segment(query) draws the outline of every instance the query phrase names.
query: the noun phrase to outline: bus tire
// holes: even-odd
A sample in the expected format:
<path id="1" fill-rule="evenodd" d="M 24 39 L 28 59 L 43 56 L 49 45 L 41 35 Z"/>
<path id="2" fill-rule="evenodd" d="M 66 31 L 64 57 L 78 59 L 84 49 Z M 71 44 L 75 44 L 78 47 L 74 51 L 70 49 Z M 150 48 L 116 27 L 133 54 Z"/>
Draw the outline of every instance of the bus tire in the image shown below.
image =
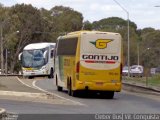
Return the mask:
<path id="1" fill-rule="evenodd" d="M 114 91 L 102 91 L 101 93 L 103 98 L 109 99 L 113 99 L 114 97 Z"/>
<path id="2" fill-rule="evenodd" d="M 33 76 L 28 76 L 28 79 L 33 79 L 35 77 Z"/>
<path id="3" fill-rule="evenodd" d="M 58 86 L 57 85 L 57 90 L 60 91 L 64 90 L 61 88 L 63 87 Z"/>
<path id="4" fill-rule="evenodd" d="M 50 72 L 50 76 L 49 74 L 48 78 L 53 78 L 53 68 L 51 68 Z"/>
<path id="5" fill-rule="evenodd" d="M 58 86 L 58 82 L 57 75 L 56 76 L 56 81 L 57 91 L 62 91 L 64 89 L 62 87 Z"/>
<path id="6" fill-rule="evenodd" d="M 114 91 L 111 91 L 107 92 L 107 99 L 113 99 L 114 97 Z"/>
<path id="7" fill-rule="evenodd" d="M 71 96 L 72 94 L 72 86 L 71 88 L 72 84 L 71 86 L 71 80 L 69 80 L 67 81 L 68 89 L 68 95 Z"/>
<path id="8" fill-rule="evenodd" d="M 68 85 L 68 95 L 71 96 L 76 97 L 77 95 L 77 91 L 76 90 L 72 90 L 72 84 L 71 80 L 67 81 L 69 82 Z"/>
<path id="9" fill-rule="evenodd" d="M 72 95 L 70 96 L 77 97 L 77 91 L 76 90 L 72 90 Z"/>

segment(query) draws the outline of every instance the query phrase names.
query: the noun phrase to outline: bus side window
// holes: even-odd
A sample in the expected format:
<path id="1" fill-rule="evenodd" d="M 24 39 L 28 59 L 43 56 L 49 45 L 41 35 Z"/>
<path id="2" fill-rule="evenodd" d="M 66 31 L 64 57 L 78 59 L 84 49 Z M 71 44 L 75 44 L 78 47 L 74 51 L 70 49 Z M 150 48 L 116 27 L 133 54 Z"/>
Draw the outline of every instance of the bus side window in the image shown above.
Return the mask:
<path id="1" fill-rule="evenodd" d="M 50 57 L 53 58 L 54 56 L 54 50 L 52 48 Z"/>

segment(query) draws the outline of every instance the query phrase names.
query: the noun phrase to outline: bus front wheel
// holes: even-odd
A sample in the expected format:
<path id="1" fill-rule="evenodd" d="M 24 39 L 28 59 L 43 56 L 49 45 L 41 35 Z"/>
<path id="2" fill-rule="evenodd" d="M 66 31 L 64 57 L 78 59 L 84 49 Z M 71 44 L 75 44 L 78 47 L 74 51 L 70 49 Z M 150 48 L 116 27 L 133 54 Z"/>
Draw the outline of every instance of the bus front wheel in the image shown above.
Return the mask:
<path id="1" fill-rule="evenodd" d="M 48 77 L 49 78 L 53 78 L 54 77 L 53 74 L 53 68 L 51 68 L 50 73 Z"/>

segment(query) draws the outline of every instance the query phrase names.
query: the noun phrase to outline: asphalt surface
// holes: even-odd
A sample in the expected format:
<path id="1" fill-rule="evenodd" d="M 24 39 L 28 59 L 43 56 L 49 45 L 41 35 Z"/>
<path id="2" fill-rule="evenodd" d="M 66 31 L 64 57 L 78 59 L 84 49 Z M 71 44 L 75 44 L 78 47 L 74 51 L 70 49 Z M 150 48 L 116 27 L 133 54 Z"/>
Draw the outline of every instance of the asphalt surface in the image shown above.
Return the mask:
<path id="1" fill-rule="evenodd" d="M 17 77 L 4 77 L 6 76 L 2 77 L 1 75 L 0 80 L 0 90 L 3 91 L 10 91 L 25 92 L 36 93 L 40 93 L 41 91 L 35 89 L 22 84 L 19 80 L 19 78 Z"/>
<path id="2" fill-rule="evenodd" d="M 40 79 L 32 79 L 30 80 L 26 79 L 22 79 L 23 83 L 27 84 L 29 86 L 26 86 L 19 81 L 13 79 L 11 80 L 0 80 L 1 87 L 0 88 L 4 90 L 4 86 L 11 90 L 15 91 L 16 90 L 21 91 L 21 90 L 29 92 L 42 92 L 31 87 L 35 87 L 32 83 L 36 80 L 35 84 L 36 86 L 57 96 L 59 96 L 62 98 L 58 98 L 48 101 L 48 99 L 30 98 L 21 97 L 17 98 L 17 97 L 4 98 L 2 99 L 0 95 L 0 105 L 3 109 L 4 107 L 8 113 L 12 113 L 20 115 L 24 114 L 25 115 L 30 115 L 24 117 L 27 118 L 33 117 L 37 119 L 43 118 L 46 114 L 78 114 L 95 114 L 122 113 L 135 113 L 133 114 L 140 113 L 159 113 L 160 109 L 160 96 L 150 95 L 138 93 L 135 93 L 123 91 L 119 93 L 116 93 L 114 99 L 110 100 L 111 99 L 105 99 L 98 95 L 93 96 L 91 95 L 77 97 L 73 97 L 69 96 L 68 95 L 66 91 L 59 92 L 56 90 L 56 86 L 53 83 L 53 79 L 49 79 L 44 78 Z M 50 120 L 48 119 L 54 117 L 49 115 L 46 119 L 46 120 Z M 74 102 L 81 103 L 81 105 L 77 104 Z M 57 105 L 56 102 L 60 102 Z M 40 114 L 44 115 L 40 117 Z"/>
<path id="3" fill-rule="evenodd" d="M 35 79 L 37 81 L 41 80 L 41 81 L 46 79 L 47 78 L 26 79 L 22 78 L 20 79 L 17 77 L 0 77 L 0 100 L 12 100 L 20 102 L 26 101 L 24 102 L 29 102 L 49 104 L 55 104 L 72 105 L 76 105 L 80 104 L 74 101 L 68 100 L 64 98 L 59 96 L 55 96 L 51 93 L 49 93 L 46 91 L 40 90 L 35 87 L 33 83 L 34 83 Z"/>
<path id="4" fill-rule="evenodd" d="M 66 92 L 67 91 L 59 92 L 56 90 L 56 86 L 54 85 L 52 80 L 51 79 L 49 80 L 37 81 L 36 85 L 46 90 L 72 100 L 77 101 L 87 106 L 80 110 L 83 113 L 107 113 L 130 113 L 156 113 L 160 111 L 160 96 L 148 95 L 139 93 L 135 93 L 123 91 L 119 93 L 115 93 L 115 96 L 113 100 L 105 99 L 104 99 L 99 96 L 95 96 L 79 97 L 78 98 L 69 96 L 68 95 Z M 76 111 L 75 109 L 74 113 Z M 79 110 L 78 111 L 79 113 Z"/>

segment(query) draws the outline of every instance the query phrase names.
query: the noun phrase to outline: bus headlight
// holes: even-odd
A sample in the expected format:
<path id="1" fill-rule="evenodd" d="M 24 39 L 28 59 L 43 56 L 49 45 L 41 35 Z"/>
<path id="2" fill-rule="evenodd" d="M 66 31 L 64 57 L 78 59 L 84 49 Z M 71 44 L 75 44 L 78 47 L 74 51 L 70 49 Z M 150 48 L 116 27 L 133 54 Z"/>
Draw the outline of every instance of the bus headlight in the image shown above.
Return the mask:
<path id="1" fill-rule="evenodd" d="M 44 66 L 40 69 L 43 70 L 47 69 L 46 68 L 46 66 Z"/>

